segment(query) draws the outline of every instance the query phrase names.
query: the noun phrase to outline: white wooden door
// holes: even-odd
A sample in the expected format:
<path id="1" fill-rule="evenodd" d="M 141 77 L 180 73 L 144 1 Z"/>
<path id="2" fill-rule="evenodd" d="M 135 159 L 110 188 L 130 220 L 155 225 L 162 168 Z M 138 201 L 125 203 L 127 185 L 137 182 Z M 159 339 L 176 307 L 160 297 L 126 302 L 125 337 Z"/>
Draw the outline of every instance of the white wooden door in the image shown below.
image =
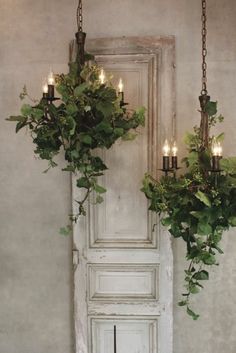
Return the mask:
<path id="1" fill-rule="evenodd" d="M 111 150 L 101 153 L 109 169 L 99 182 L 108 189 L 102 205 L 90 206 L 87 217 L 81 219 L 74 229 L 74 247 L 79 253 L 79 264 L 75 267 L 74 278 L 75 290 L 74 294 L 75 318 L 76 353 L 113 353 L 113 325 L 117 327 L 117 353 L 172 353 L 172 252 L 169 234 L 162 230 L 155 216 L 148 211 L 148 203 L 144 195 L 140 191 L 142 178 L 147 170 L 157 178 L 158 160 L 161 154 L 160 146 L 167 133 L 173 134 L 174 108 L 173 79 L 174 41 L 172 37 L 164 38 L 150 37 L 146 38 L 133 38 L 101 39 L 89 41 L 88 49 L 96 55 L 96 59 L 106 71 L 113 74 L 115 84 L 122 77 L 125 87 L 125 98 L 130 104 L 130 109 L 143 105 L 148 108 L 145 128 L 141 129 L 138 137 L 132 142 L 118 142 Z M 75 187 L 72 192 L 75 198 L 77 191 Z"/>

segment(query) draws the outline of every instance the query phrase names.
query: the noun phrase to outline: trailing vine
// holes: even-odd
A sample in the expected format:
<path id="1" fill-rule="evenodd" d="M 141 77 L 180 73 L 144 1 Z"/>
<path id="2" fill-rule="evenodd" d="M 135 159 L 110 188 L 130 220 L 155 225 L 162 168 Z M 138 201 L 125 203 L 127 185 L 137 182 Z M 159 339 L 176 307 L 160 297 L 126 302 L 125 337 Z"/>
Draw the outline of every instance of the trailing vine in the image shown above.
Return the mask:
<path id="1" fill-rule="evenodd" d="M 63 148 L 66 164 L 62 171 L 72 172 L 77 178 L 76 183 L 78 188 L 84 190 L 84 194 L 81 199 L 75 201 L 78 205 L 77 213 L 69 215 L 70 221 L 77 222 L 79 216 L 87 214 L 85 204 L 91 193 L 95 193 L 97 204 L 101 203 L 106 189 L 98 183 L 98 177 L 104 174 L 107 167 L 101 158 L 94 153 L 95 149 L 109 149 L 118 139 L 133 140 L 137 134 L 134 130 L 138 127 L 144 125 L 145 113 L 145 108 L 141 107 L 135 111 L 128 110 L 122 102 L 120 96 L 109 81 L 102 85 L 99 79 L 100 68 L 95 64 L 91 65 L 89 61 L 82 65 L 78 62 L 69 63 L 69 73 L 56 75 L 56 90 L 61 97 L 56 103 L 43 98 L 36 105 L 24 104 L 19 115 L 10 117 L 6 120 L 16 122 L 16 133 L 23 128 L 28 129 L 36 147 L 34 152 L 40 159 L 48 160 L 49 166 L 47 170 L 58 165 L 54 159 Z M 71 230 L 71 223 L 65 228 L 61 228 L 60 232 L 67 235 Z M 20 96 L 21 99 L 30 98 L 25 86 Z"/>
<path id="2" fill-rule="evenodd" d="M 162 225 L 168 227 L 169 231 L 174 238 L 182 238 L 186 245 L 186 258 L 189 264 L 188 268 L 185 271 L 185 288 L 186 290 L 183 294 L 183 298 L 178 304 L 186 308 L 187 313 L 195 320 L 200 316 L 190 308 L 190 303 L 191 295 L 197 294 L 203 287 L 203 282 L 209 279 L 208 267 L 218 265 L 217 253 L 222 255 L 223 251 L 220 247 L 223 232 L 236 225 L 236 157 L 226 158 L 221 159 L 220 163 L 221 173 L 210 173 L 211 165 L 211 151 L 210 147 L 213 140 L 219 141 L 223 139 L 224 134 L 209 139 L 209 149 L 202 148 L 201 128 L 195 127 L 193 133 L 188 133 L 185 139 L 188 149 L 188 153 L 187 157 L 183 159 L 186 167 L 186 172 L 179 177 L 173 176 L 164 176 L 158 181 L 154 180 L 150 175 L 146 175 L 143 181 L 143 186 L 142 190 L 150 201 L 150 205 L 149 209 L 160 215 Z M 209 129 L 217 123 L 223 121 L 223 117 L 216 115 L 217 111 L 216 102 L 209 102 L 206 106 L 206 112 L 209 116 Z"/>

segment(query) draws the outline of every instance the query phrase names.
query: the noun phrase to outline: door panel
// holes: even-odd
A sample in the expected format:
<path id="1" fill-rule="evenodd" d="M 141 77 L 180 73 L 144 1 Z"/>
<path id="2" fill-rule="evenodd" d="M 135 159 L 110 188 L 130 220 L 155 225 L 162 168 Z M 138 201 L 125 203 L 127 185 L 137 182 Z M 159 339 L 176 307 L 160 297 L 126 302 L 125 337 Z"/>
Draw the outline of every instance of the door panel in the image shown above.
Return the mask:
<path id="1" fill-rule="evenodd" d="M 124 318 L 110 320 L 104 319 L 98 319 L 95 318 L 91 319 L 92 335 L 92 342 L 96 342 L 92 347 L 91 353 L 108 353 L 113 352 L 114 348 L 113 329 L 113 324 L 115 324 L 117 328 L 117 352 L 128 353 L 155 353 L 157 345 L 157 335 L 156 331 L 157 327 L 157 320 L 148 319 L 143 318 L 141 319 L 139 318 L 131 320 Z"/>
<path id="2" fill-rule="evenodd" d="M 142 178 L 147 170 L 155 177 L 158 176 L 157 161 L 160 156 L 161 136 L 173 130 L 174 109 L 173 78 L 174 38 L 157 38 L 149 37 L 140 39 L 136 38 L 102 39 L 89 41 L 89 50 L 96 55 L 96 60 L 105 70 L 107 74 L 113 74 L 113 82 L 116 86 L 121 76 L 124 82 L 125 99 L 130 103 L 127 109 L 133 109 L 142 105 L 147 106 L 146 126 L 140 129 L 137 138 L 131 142 L 118 141 L 110 150 L 101 152 L 102 157 L 109 169 L 99 181 L 107 190 L 103 204 L 97 205 L 90 204 L 87 217 L 80 219 L 74 230 L 74 246 L 79 252 L 79 263 L 75 270 L 75 319 L 76 353 L 113 353 L 113 326 L 117 325 L 117 353 L 172 353 L 172 252 L 169 234 L 161 229 L 157 217 L 148 211 L 148 202 L 140 191 Z M 74 186 L 73 197 L 79 192 Z M 164 97 L 171 98 L 169 102 L 164 101 Z M 164 112 L 165 120 L 160 119 Z"/>
<path id="3" fill-rule="evenodd" d="M 100 265 L 96 264 L 97 265 L 89 265 L 88 272 L 88 276 L 89 300 L 99 300 L 112 301 L 117 300 L 122 301 L 145 300 L 157 300 L 158 286 L 158 266 L 152 266 L 145 264 L 140 265 L 120 264 L 109 264 L 109 269 L 105 264 Z"/>
<path id="4" fill-rule="evenodd" d="M 151 126 L 146 125 L 140 132 L 137 137 L 132 143 L 119 141 L 109 150 L 103 152 L 102 156 L 109 169 L 101 180 L 102 185 L 108 190 L 104 197 L 104 202 L 98 207 L 92 207 L 91 213 L 93 214 L 90 237 L 92 247 L 114 248 L 121 247 L 135 248 L 150 247 L 156 247 L 156 241 L 157 237 L 152 231 L 155 220 L 151 219 L 148 214 L 148 207 L 146 197 L 140 192 L 141 182 L 145 172 L 150 169 L 149 163 L 149 152 L 153 141 L 150 129 Z M 125 89 L 125 98 L 129 103 L 128 109 L 134 109 L 141 106 L 148 107 L 149 101 L 149 90 L 153 90 L 153 81 L 149 81 L 148 77 L 153 75 L 153 68 L 154 59 L 152 55 L 109 55 L 96 57 L 97 62 L 106 69 L 107 75 L 112 75 L 113 79 L 114 85 L 118 84 L 119 78 L 122 77 Z"/>

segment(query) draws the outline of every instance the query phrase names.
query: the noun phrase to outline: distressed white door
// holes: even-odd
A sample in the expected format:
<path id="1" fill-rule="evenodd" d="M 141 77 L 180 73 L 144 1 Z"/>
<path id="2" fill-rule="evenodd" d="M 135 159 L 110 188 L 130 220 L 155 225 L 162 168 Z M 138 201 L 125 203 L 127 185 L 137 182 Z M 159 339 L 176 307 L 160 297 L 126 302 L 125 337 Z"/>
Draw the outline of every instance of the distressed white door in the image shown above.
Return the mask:
<path id="1" fill-rule="evenodd" d="M 144 195 L 140 192 L 141 182 L 145 172 L 149 171 L 154 177 L 158 176 L 158 160 L 161 155 L 161 144 L 166 136 L 174 133 L 174 40 L 171 36 L 166 38 L 147 37 L 139 38 L 97 39 L 88 42 L 88 50 L 96 55 L 97 62 L 105 68 L 106 72 L 112 73 L 115 85 L 121 76 L 125 86 L 125 98 L 130 104 L 129 109 L 143 105 L 148 108 L 145 128 L 140 129 L 140 133 L 134 142 L 118 142 L 111 150 L 101 153 L 109 169 L 99 182 L 108 189 L 102 205 L 90 206 L 87 216 L 81 219 L 74 229 L 74 248 L 79 254 L 79 264 L 75 267 L 74 278 L 75 289 L 74 294 L 76 353 L 113 353 L 113 325 L 117 326 L 117 353 L 172 353 L 172 252 L 169 234 L 161 229 L 156 216 L 148 212 L 148 203 Z M 77 190 L 73 187 L 73 197 L 76 197 Z"/>

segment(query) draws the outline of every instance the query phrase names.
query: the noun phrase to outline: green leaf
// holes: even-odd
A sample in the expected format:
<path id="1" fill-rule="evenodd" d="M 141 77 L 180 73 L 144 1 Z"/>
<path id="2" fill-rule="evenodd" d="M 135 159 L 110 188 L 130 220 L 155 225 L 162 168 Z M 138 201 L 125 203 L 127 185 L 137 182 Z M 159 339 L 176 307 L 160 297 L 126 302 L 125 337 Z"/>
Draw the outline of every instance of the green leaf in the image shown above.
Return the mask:
<path id="1" fill-rule="evenodd" d="M 200 290 L 199 287 L 193 284 L 189 286 L 189 291 L 191 294 L 195 294 L 199 293 Z"/>
<path id="2" fill-rule="evenodd" d="M 30 115 L 32 112 L 33 108 L 28 104 L 24 104 L 21 108 L 21 114 L 26 117 Z"/>
<path id="3" fill-rule="evenodd" d="M 209 280 L 209 273 L 207 271 L 203 270 L 196 272 L 193 276 L 194 279 L 199 280 Z"/>
<path id="4" fill-rule="evenodd" d="M 60 234 L 64 236 L 67 236 L 71 234 L 72 232 L 72 226 L 70 225 L 65 226 L 67 227 L 61 227 L 59 231 Z"/>
<path id="5" fill-rule="evenodd" d="M 231 174 L 232 172 L 232 174 L 236 174 L 236 157 L 227 157 L 229 158 L 224 158 L 220 160 L 220 165 L 221 169 Z"/>
<path id="6" fill-rule="evenodd" d="M 81 133 L 80 135 L 79 133 L 79 138 L 81 142 L 85 144 L 90 145 L 92 144 L 92 137 L 89 135 Z"/>
<path id="7" fill-rule="evenodd" d="M 107 134 L 112 134 L 113 132 L 113 128 L 111 126 L 110 122 L 106 120 L 104 120 L 100 123 L 99 123 L 95 129 L 97 130 L 95 131 L 101 132 L 105 132 Z"/>
<path id="8" fill-rule="evenodd" d="M 74 89 L 74 95 L 77 97 L 84 93 L 85 90 L 88 89 L 89 85 L 89 83 L 85 82 L 81 84 Z"/>
<path id="9" fill-rule="evenodd" d="M 77 113 L 78 112 L 78 108 L 76 104 L 75 103 L 71 103 L 67 105 L 66 109 L 69 115 L 72 115 Z"/>
<path id="10" fill-rule="evenodd" d="M 5 119 L 5 120 L 10 121 L 17 122 L 15 121 L 21 122 L 25 122 L 27 118 L 24 116 L 10 116 L 10 117 Z"/>
<path id="11" fill-rule="evenodd" d="M 90 60 L 94 61 L 95 59 L 94 55 L 93 55 L 89 53 L 85 52 L 84 57 L 85 61 L 90 61 Z"/>
<path id="12" fill-rule="evenodd" d="M 201 316 L 199 315 L 194 312 L 187 306 L 187 314 L 191 316 L 193 320 L 196 320 Z"/>
<path id="13" fill-rule="evenodd" d="M 236 216 L 231 216 L 229 219 L 229 224 L 234 227 L 236 227 Z"/>
<path id="14" fill-rule="evenodd" d="M 220 142 L 224 141 L 225 135 L 225 133 L 223 133 L 219 134 L 216 138 L 216 141 L 219 142 Z"/>
<path id="15" fill-rule="evenodd" d="M 214 102 L 210 101 L 206 104 L 205 111 L 210 115 L 208 116 L 212 116 L 216 115 L 217 111 L 217 102 Z"/>
<path id="16" fill-rule="evenodd" d="M 104 200 L 102 196 L 101 195 L 97 195 L 96 200 L 96 204 L 101 204 Z"/>
<path id="17" fill-rule="evenodd" d="M 79 65 L 78 62 L 70 62 L 69 65 L 69 72 L 71 76 L 75 76 L 75 78 L 78 74 L 79 69 Z"/>
<path id="18" fill-rule="evenodd" d="M 75 172 L 75 167 L 71 165 L 68 165 L 68 166 L 62 169 L 62 171 Z"/>
<path id="19" fill-rule="evenodd" d="M 21 121 L 23 122 L 19 121 L 16 126 L 16 130 L 15 128 L 16 133 L 25 126 L 27 125 L 27 124 L 26 120 L 25 122 Z"/>
<path id="20" fill-rule="evenodd" d="M 112 102 L 112 103 L 116 101 L 117 97 L 117 95 L 116 90 L 112 87 L 104 86 L 97 92 L 100 98 L 99 101 L 101 101 L 101 100 L 108 103 L 108 102 Z"/>
<path id="21" fill-rule="evenodd" d="M 114 110 L 114 104 L 110 102 L 104 101 L 99 101 L 96 105 L 96 109 L 102 113 L 105 118 L 107 118 L 111 116 Z"/>
<path id="22" fill-rule="evenodd" d="M 199 221 L 197 230 L 197 234 L 206 236 L 212 233 L 212 226 L 210 224 Z"/>
<path id="23" fill-rule="evenodd" d="M 139 125 L 144 126 L 145 124 L 145 117 L 146 109 L 145 107 L 141 107 L 137 109 L 136 110 L 134 116 L 135 120 Z"/>
<path id="24" fill-rule="evenodd" d="M 98 193 L 101 194 L 106 192 L 106 189 L 103 187 L 97 184 L 94 186 L 94 190 Z"/>
<path id="25" fill-rule="evenodd" d="M 214 255 L 207 252 L 203 252 L 201 256 L 200 255 L 201 260 L 205 263 L 204 264 L 208 265 L 212 265 L 216 264 L 216 259 Z"/>
<path id="26" fill-rule="evenodd" d="M 162 225 L 167 227 L 171 225 L 172 221 L 171 217 L 168 217 L 161 219 L 161 223 Z"/>
<path id="27" fill-rule="evenodd" d="M 124 129 L 122 128 L 115 128 L 114 131 L 115 134 L 120 137 L 123 135 L 124 131 Z"/>
<path id="28" fill-rule="evenodd" d="M 137 136 L 138 134 L 134 132 L 129 132 L 125 133 L 122 137 L 122 140 L 126 141 L 130 141 L 134 140 Z"/>
<path id="29" fill-rule="evenodd" d="M 31 115 L 37 120 L 38 120 L 44 117 L 44 111 L 40 109 L 36 108 L 33 108 L 31 111 Z"/>
<path id="30" fill-rule="evenodd" d="M 212 248 L 216 249 L 219 253 L 220 254 L 224 254 L 223 250 L 220 248 L 215 244 L 214 245 L 213 243 Z"/>
<path id="31" fill-rule="evenodd" d="M 69 129 L 69 133 L 71 136 L 74 135 L 76 127 L 76 123 L 72 116 L 67 116 L 66 121 L 65 128 L 68 132 Z"/>
<path id="32" fill-rule="evenodd" d="M 191 151 L 188 155 L 187 159 L 189 167 L 191 168 L 197 164 L 198 162 L 199 157 L 197 152 L 193 151 Z"/>
<path id="33" fill-rule="evenodd" d="M 58 84 L 56 88 L 57 92 L 62 95 L 62 99 L 65 101 L 68 101 L 70 94 L 69 90 L 67 86 L 63 84 Z"/>
<path id="34" fill-rule="evenodd" d="M 97 172 L 99 171 L 103 171 L 108 169 L 107 167 L 104 163 L 100 157 L 96 156 L 97 157 L 91 157 L 91 162 L 95 171 Z M 102 173 L 101 175 L 103 175 Z"/>
<path id="35" fill-rule="evenodd" d="M 203 211 L 204 212 L 198 211 L 190 211 L 190 214 L 195 217 L 195 218 L 200 219 L 205 217 L 205 212 Z"/>
<path id="36" fill-rule="evenodd" d="M 178 302 L 179 307 L 180 306 L 184 306 L 187 305 L 187 300 L 183 301 Z"/>
<path id="37" fill-rule="evenodd" d="M 76 184 L 78 188 L 84 188 L 89 189 L 91 186 L 91 184 L 89 180 L 85 177 L 80 177 L 82 178 L 77 179 Z"/>
<path id="38" fill-rule="evenodd" d="M 201 191 L 199 190 L 195 195 L 196 199 L 197 198 L 206 205 L 206 206 L 211 207 L 211 203 L 209 197 Z"/>

